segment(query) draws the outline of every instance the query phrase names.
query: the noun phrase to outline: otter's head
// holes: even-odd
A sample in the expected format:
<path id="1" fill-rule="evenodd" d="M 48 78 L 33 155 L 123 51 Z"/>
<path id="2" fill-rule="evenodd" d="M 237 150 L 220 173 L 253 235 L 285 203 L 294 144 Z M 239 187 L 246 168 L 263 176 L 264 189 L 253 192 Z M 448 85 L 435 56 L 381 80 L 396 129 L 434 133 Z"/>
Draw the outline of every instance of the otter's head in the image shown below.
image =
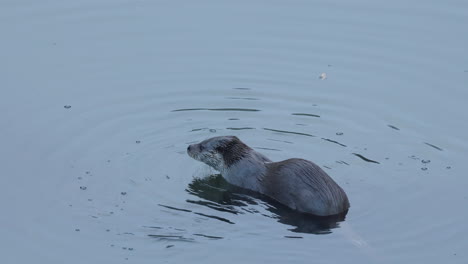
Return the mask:
<path id="1" fill-rule="evenodd" d="M 235 136 L 221 136 L 217 137 L 213 137 L 196 144 L 189 145 L 187 149 L 188 155 L 196 160 L 201 161 L 219 171 L 221 171 L 228 168 L 247 155 L 252 150 L 248 146 L 241 141 Z"/>

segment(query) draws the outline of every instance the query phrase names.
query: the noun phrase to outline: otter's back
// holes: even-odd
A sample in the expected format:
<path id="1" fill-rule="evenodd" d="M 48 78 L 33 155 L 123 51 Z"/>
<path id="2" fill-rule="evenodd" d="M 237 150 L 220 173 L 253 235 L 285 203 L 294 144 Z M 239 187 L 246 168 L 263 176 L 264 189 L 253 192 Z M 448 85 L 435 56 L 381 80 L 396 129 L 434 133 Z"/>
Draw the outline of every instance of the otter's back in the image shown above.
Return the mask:
<path id="1" fill-rule="evenodd" d="M 301 159 L 290 159 L 279 162 L 266 163 L 267 171 L 266 176 L 263 180 L 264 184 L 264 194 L 296 210 L 317 215 L 332 215 L 342 213 L 348 210 L 349 206 L 348 198 L 342 188 L 324 171 L 317 165 L 312 162 Z"/>

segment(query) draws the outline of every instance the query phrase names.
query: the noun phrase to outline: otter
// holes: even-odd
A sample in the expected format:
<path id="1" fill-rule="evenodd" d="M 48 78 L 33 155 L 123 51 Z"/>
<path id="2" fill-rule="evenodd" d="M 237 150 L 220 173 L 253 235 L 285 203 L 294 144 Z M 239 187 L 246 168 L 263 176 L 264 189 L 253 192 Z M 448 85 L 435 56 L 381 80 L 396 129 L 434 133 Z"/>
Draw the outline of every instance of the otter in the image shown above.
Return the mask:
<path id="1" fill-rule="evenodd" d="M 329 216 L 341 214 L 346 214 L 350 206 L 347 195 L 341 187 L 324 171 L 319 166 L 312 162 L 304 159 L 294 158 L 278 162 L 274 162 L 262 154 L 252 149 L 235 136 L 220 136 L 207 139 L 197 144 L 188 145 L 187 151 L 189 156 L 210 166 L 216 170 L 231 184 L 263 194 L 294 210 L 304 213 L 320 216 Z"/>

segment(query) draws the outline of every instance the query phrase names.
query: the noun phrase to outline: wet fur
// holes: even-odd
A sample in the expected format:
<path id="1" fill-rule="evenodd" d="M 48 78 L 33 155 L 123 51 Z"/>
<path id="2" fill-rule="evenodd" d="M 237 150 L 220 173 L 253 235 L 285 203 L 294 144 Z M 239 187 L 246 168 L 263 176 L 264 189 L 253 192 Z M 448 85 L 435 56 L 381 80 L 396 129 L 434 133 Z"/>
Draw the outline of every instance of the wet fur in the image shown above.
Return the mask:
<path id="1" fill-rule="evenodd" d="M 235 136 L 223 136 L 208 139 L 198 144 L 193 144 L 188 147 L 188 154 L 193 158 L 209 165 L 220 172 L 229 183 L 248 189 L 259 192 L 297 211 L 322 216 L 326 216 L 346 213 L 350 205 L 347 196 L 341 187 L 317 165 L 310 161 L 299 159 L 290 159 L 278 162 L 273 162 L 263 155 L 250 148 Z"/>

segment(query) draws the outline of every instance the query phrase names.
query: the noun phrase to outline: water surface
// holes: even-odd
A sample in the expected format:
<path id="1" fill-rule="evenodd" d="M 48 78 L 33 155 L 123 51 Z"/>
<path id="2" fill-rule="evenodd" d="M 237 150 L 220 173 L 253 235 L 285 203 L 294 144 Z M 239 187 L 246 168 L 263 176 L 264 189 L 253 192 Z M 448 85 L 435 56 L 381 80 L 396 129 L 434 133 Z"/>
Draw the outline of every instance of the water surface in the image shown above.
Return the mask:
<path id="1" fill-rule="evenodd" d="M 107 1 L 25 1 L 0 2 L 1 61 L 0 130 L 2 189 L 0 193 L 3 263 L 45 262 L 50 263 L 120 263 L 189 262 L 200 263 L 228 262 L 365 263 L 466 263 L 468 200 L 466 176 L 468 145 L 467 112 L 468 48 L 468 4 L 462 1 L 269 1 Z M 218 135 L 235 135 L 274 161 L 295 157 L 311 159 L 322 167 L 346 190 L 352 207 L 344 221 L 324 221 L 295 214 L 263 197 L 241 192 L 226 184 L 216 172 L 189 158 L 185 151 L 188 144 Z"/>

